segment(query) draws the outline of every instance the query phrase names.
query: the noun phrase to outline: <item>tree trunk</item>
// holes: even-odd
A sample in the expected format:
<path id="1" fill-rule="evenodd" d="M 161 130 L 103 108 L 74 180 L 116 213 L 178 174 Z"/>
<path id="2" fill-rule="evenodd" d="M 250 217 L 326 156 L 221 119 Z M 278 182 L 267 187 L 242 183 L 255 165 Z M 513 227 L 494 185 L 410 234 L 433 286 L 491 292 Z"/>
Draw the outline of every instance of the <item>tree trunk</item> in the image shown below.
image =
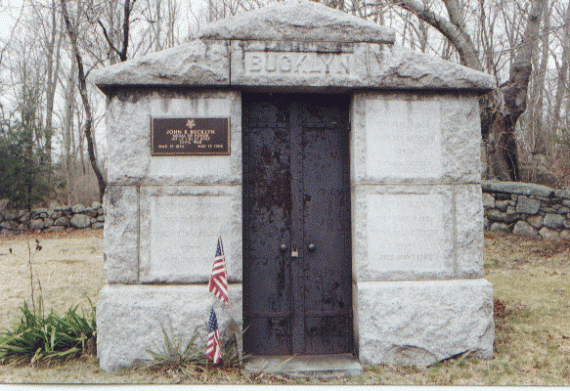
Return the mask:
<path id="1" fill-rule="evenodd" d="M 489 163 L 490 175 L 503 180 L 518 180 L 519 176 L 515 126 L 518 119 L 526 108 L 526 98 L 529 81 L 532 69 L 532 56 L 539 30 L 541 16 L 544 5 L 547 0 L 532 0 L 531 9 L 521 44 L 512 63 L 509 80 L 505 85 L 480 98 L 481 118 L 481 128 L 484 139 L 487 143 L 487 155 L 490 159 Z M 453 44 L 459 55 L 462 64 L 477 70 L 482 70 L 482 65 L 470 36 L 466 32 L 464 19 L 460 5 L 456 0 L 442 0 L 449 15 L 449 20 L 435 13 L 423 3 L 416 0 L 392 0 L 394 4 L 411 12 L 435 28 Z"/>
<path id="2" fill-rule="evenodd" d="M 568 88 L 566 84 L 570 57 L 570 4 L 568 4 L 566 9 L 564 23 L 565 21 L 562 59 L 562 63 L 559 69 L 557 81 L 557 87 L 552 120 L 552 129 L 557 133 L 560 128 L 561 110 L 563 98 Z"/>
<path id="3" fill-rule="evenodd" d="M 71 41 L 72 51 L 77 66 L 78 76 L 78 86 L 86 118 L 85 119 L 84 131 L 88 146 L 88 152 L 91 165 L 97 178 L 99 190 L 99 199 L 102 203 L 106 187 L 106 182 L 97 164 L 96 157 L 94 152 L 92 132 L 93 121 L 92 110 L 88 97 L 87 91 L 86 78 L 83 65 L 83 60 L 78 48 L 77 39 L 77 26 L 72 26 L 67 9 L 66 0 L 60 0 L 62 8 L 64 20 L 66 27 L 67 33 Z"/>
<path id="4" fill-rule="evenodd" d="M 522 41 L 513 61 L 508 82 L 488 95 L 488 102 L 482 114 L 488 127 L 488 155 L 490 159 L 490 175 L 501 180 L 516 181 L 520 179 L 518 163 L 517 147 L 515 135 L 515 128 L 517 120 L 526 109 L 527 103 L 527 94 L 532 68 L 533 53 L 537 45 L 541 18 L 546 0 L 533 0 L 526 27 L 522 37 Z"/>

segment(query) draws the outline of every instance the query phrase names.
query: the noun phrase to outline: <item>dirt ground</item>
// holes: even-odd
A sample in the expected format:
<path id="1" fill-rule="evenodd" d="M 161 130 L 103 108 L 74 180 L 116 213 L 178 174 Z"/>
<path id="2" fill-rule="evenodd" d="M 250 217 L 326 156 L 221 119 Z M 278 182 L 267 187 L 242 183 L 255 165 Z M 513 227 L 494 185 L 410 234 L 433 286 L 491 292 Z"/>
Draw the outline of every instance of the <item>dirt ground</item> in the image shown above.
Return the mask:
<path id="1" fill-rule="evenodd" d="M 63 364 L 54 364 L 47 368 L 15 367 L 0 364 L 0 383 L 155 383 L 294 384 L 318 384 L 483 385 L 570 385 L 570 242 L 533 239 L 487 232 L 485 238 L 485 276 L 494 286 L 496 333 L 494 359 L 482 360 L 472 357 L 458 357 L 422 369 L 391 366 L 367 366 L 363 377 L 322 381 L 311 379 L 291 379 L 261 374 L 251 375 L 240 370 L 226 371 L 212 370 L 196 377 L 184 378 L 178 374 L 149 372 L 141 369 L 127 369 L 112 373 L 100 372 L 96 357 L 86 357 Z M 41 291 L 47 311 L 53 309 L 61 314 L 71 306 L 89 309 L 88 297 L 96 304 L 99 291 L 106 281 L 103 265 L 103 230 L 91 230 L 36 235 L 0 236 L 0 331 L 18 321 L 19 309 L 25 299 L 30 303 L 30 258 L 35 283 L 34 288 L 36 297 L 40 293 L 37 281 L 41 282 Z M 36 238 L 42 248 L 37 250 Z"/>

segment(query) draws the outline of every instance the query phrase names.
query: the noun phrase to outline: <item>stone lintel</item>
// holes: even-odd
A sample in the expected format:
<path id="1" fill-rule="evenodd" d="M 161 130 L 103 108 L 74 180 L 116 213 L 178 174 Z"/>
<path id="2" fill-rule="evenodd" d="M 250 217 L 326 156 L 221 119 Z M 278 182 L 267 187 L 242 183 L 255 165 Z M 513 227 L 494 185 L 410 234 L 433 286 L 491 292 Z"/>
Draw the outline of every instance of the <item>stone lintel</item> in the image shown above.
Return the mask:
<path id="1" fill-rule="evenodd" d="M 496 87 L 496 81 L 493 76 L 462 66 L 391 44 L 365 43 L 291 41 L 196 40 L 177 47 L 148 55 L 96 71 L 92 77 L 95 84 L 108 93 L 113 87 L 126 86 L 145 86 L 230 87 L 240 88 L 255 87 L 274 87 L 283 88 L 294 87 L 316 92 L 324 87 L 348 90 L 361 88 L 386 89 L 470 90 L 477 94 Z"/>

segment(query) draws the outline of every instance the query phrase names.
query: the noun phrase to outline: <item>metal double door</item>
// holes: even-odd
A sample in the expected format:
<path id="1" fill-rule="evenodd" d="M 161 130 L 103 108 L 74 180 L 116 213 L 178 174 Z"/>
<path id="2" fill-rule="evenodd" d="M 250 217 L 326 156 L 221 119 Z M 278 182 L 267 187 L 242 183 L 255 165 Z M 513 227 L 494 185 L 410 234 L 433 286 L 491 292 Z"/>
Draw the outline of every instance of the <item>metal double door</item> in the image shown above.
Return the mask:
<path id="1" fill-rule="evenodd" d="M 289 95 L 243 94 L 243 212 L 244 230 L 243 261 L 244 351 L 251 354 L 262 355 L 319 354 L 352 353 L 353 347 L 349 147 L 349 98 L 343 95 Z"/>

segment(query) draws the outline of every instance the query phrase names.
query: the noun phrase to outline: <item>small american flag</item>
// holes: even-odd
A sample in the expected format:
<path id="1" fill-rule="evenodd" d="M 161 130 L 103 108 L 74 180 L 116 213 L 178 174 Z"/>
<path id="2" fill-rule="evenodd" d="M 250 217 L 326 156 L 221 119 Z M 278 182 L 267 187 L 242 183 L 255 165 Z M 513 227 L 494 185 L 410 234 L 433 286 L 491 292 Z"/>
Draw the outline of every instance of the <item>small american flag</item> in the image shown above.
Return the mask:
<path id="1" fill-rule="evenodd" d="M 221 238 L 221 236 L 218 240 L 217 248 L 211 277 L 209 283 L 209 292 L 213 292 L 215 297 L 224 303 L 228 303 L 229 299 L 228 292 L 228 288 L 227 275 L 225 263 L 225 259 Z"/>
<path id="2" fill-rule="evenodd" d="M 208 336 L 206 354 L 206 359 L 213 362 L 214 364 L 218 363 L 221 357 L 221 352 L 219 340 L 218 327 L 216 316 L 213 307 L 212 307 L 208 324 Z"/>

